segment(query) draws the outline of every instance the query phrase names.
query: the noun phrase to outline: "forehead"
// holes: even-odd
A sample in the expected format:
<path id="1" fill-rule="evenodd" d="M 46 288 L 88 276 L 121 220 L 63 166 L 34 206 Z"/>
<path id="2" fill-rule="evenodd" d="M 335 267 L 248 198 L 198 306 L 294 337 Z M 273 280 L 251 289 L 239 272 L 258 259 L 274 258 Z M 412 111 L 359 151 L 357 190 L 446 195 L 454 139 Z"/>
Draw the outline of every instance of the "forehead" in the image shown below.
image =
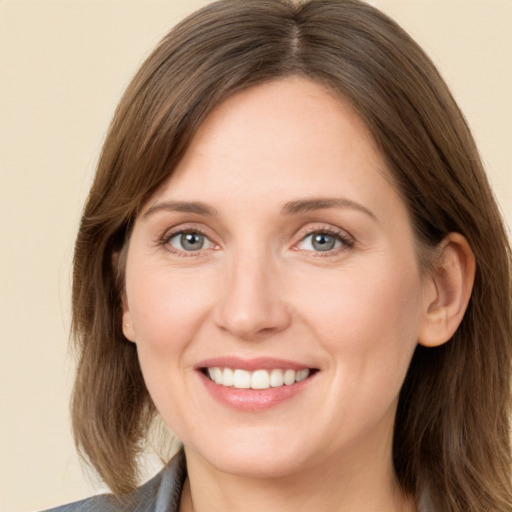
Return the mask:
<path id="1" fill-rule="evenodd" d="M 157 192 L 156 197 L 164 190 L 206 196 L 212 189 L 205 184 L 233 185 L 239 193 L 250 189 L 256 194 L 265 193 L 279 181 L 285 181 L 288 187 L 310 194 L 325 192 L 326 180 L 345 178 L 345 187 L 349 187 L 354 178 L 359 174 L 367 179 L 368 186 L 375 186 L 374 181 L 386 180 L 389 175 L 384 160 L 364 122 L 348 102 L 314 81 L 298 77 L 289 77 L 249 88 L 237 93 L 222 102 L 208 115 L 197 131 L 183 157 L 169 178 Z M 369 171 L 380 176 L 371 176 Z"/>

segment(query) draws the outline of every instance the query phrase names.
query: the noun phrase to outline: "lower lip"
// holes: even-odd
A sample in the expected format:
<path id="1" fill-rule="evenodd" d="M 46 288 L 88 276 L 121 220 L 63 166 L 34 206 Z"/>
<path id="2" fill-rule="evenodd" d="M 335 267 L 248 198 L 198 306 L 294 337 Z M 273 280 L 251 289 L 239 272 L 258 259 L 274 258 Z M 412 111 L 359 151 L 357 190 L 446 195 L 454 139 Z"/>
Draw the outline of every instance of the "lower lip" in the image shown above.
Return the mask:
<path id="1" fill-rule="evenodd" d="M 207 390 L 217 401 L 234 409 L 245 412 L 257 412 L 266 410 L 276 406 L 294 397 L 303 391 L 309 384 L 314 374 L 302 381 L 289 385 L 285 385 L 278 387 L 260 390 L 250 389 L 239 389 L 232 387 L 228 387 L 216 384 L 202 373 L 198 372 Z"/>

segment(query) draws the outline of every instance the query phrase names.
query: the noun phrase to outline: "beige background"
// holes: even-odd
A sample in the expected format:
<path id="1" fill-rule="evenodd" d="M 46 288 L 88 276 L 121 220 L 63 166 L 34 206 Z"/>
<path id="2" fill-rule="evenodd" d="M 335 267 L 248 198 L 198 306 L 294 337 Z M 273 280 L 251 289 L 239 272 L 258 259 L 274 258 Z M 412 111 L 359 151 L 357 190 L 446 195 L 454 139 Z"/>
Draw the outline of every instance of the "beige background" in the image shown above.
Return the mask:
<path id="1" fill-rule="evenodd" d="M 185 14 L 206 2 L 200 0 L 164 1 L 71 0 L 49 1 L 0 0 L 0 239 L 2 243 L 0 253 L 0 512 L 31 511 L 84 497 L 99 490 L 98 482 L 87 482 L 80 469 L 70 435 L 67 409 L 73 370 L 72 359 L 66 351 L 69 320 L 70 267 L 74 235 L 105 131 L 120 95 L 140 63 L 167 30 Z M 508 222 L 512 220 L 512 23 L 512 0 L 378 0 L 371 2 L 396 18 L 419 41 L 439 66 L 470 122 Z"/>

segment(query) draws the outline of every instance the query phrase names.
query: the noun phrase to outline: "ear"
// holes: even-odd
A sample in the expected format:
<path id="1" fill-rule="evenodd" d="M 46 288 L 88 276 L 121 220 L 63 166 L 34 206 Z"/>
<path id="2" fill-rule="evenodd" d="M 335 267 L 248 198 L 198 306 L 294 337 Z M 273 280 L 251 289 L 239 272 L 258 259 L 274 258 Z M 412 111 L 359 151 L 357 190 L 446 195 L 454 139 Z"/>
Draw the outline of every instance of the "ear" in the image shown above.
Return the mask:
<path id="1" fill-rule="evenodd" d="M 126 293 L 124 291 L 122 297 L 122 328 L 124 336 L 130 341 L 135 343 L 135 333 L 132 322 L 131 314 L 128 306 L 127 301 Z"/>
<path id="2" fill-rule="evenodd" d="M 439 247 L 439 255 L 436 260 L 431 274 L 425 314 L 419 333 L 419 344 L 428 347 L 441 346 L 451 338 L 459 326 L 466 310 L 472 291 L 476 268 L 474 255 L 465 237 L 457 233 L 450 233 L 441 243 Z"/>
<path id="3" fill-rule="evenodd" d="M 114 252 L 112 256 L 112 266 L 115 277 L 116 276 L 118 289 L 122 289 L 121 297 L 122 311 L 122 328 L 124 336 L 130 341 L 135 342 L 135 336 L 131 316 L 128 305 L 124 282 L 124 275 L 126 264 L 127 243 L 119 252 Z"/>

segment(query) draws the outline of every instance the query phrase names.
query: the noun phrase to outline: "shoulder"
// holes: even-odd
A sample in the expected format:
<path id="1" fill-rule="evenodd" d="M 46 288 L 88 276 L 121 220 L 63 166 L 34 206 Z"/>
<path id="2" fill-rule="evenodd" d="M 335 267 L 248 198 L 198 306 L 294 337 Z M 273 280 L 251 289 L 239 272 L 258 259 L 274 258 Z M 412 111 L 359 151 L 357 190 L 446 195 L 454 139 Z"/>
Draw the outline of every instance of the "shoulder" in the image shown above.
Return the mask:
<path id="1" fill-rule="evenodd" d="M 109 494 L 94 496 L 90 498 L 44 511 L 45 512 L 178 512 L 179 502 L 183 485 L 186 476 L 185 457 L 181 450 L 157 475 L 125 498 L 119 499 Z"/>
<path id="2" fill-rule="evenodd" d="M 98 495 L 86 499 L 43 511 L 44 512 L 98 512 L 102 511 L 109 512 L 115 512 L 123 510 L 121 502 L 117 501 L 112 495 Z"/>

